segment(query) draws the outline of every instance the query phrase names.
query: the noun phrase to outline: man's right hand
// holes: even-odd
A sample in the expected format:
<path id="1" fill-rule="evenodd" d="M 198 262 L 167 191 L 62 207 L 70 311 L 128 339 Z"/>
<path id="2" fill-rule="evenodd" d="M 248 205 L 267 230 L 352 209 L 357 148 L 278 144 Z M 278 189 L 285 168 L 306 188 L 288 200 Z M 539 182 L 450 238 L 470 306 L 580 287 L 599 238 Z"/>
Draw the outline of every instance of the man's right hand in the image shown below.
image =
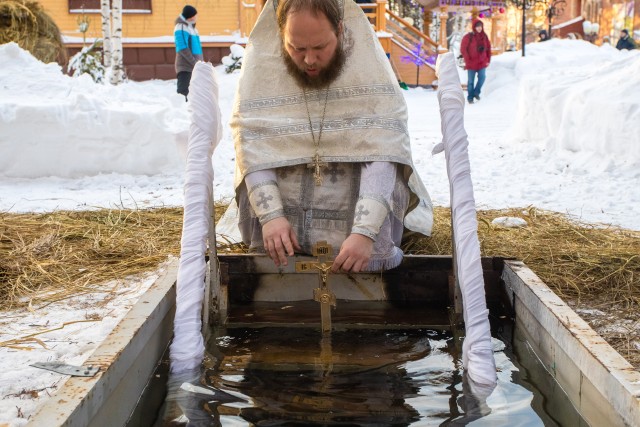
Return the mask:
<path id="1" fill-rule="evenodd" d="M 288 265 L 287 256 L 294 256 L 294 250 L 301 250 L 296 235 L 286 217 L 278 217 L 267 222 L 262 226 L 263 242 L 266 253 L 274 262 L 276 266 L 284 265 Z"/>

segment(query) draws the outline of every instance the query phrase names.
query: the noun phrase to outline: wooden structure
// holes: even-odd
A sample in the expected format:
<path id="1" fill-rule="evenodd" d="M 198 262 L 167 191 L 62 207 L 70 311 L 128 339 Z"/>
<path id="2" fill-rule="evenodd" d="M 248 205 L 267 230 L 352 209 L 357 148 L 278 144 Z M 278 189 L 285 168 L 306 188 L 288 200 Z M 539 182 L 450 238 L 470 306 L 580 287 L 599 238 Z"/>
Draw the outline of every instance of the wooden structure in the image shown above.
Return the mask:
<path id="1" fill-rule="evenodd" d="M 180 0 L 123 0 L 123 32 L 124 64 L 129 78 L 136 80 L 145 80 L 153 78 L 166 79 L 175 79 L 174 65 L 175 53 L 173 38 L 174 22 L 186 2 Z M 400 17 L 387 9 L 387 0 L 371 0 L 371 3 L 360 5 L 376 30 L 381 44 L 390 57 L 400 80 L 412 85 L 428 85 L 436 78 L 433 66 L 439 47 L 428 36 L 422 33 Z M 264 5 L 264 0 L 218 0 L 214 2 L 194 3 L 199 11 L 197 25 L 202 41 L 205 59 L 219 65 L 223 56 L 229 54 L 229 46 L 234 43 L 244 45 Z M 39 0 L 61 29 L 66 44 L 71 55 L 96 38 L 102 38 L 101 29 L 100 0 Z M 88 19 L 89 25 L 85 41 L 78 28 L 79 20 L 84 17 Z"/>
<path id="2" fill-rule="evenodd" d="M 599 30 L 594 40 L 595 44 L 610 43 L 615 46 L 619 38 L 621 30 L 626 28 L 631 36 L 638 42 L 640 42 L 640 0 L 581 0 L 582 14 L 585 20 L 599 24 Z M 582 33 L 581 25 L 579 31 Z"/>
<path id="3" fill-rule="evenodd" d="M 134 80 L 163 79 L 175 79 L 176 75 L 174 67 L 175 51 L 173 37 L 174 23 L 186 2 L 182 0 L 123 0 L 123 33 L 124 63 L 128 77 Z M 262 0 L 218 0 L 214 2 L 192 2 L 198 9 L 197 27 L 201 36 L 205 59 L 219 65 L 222 57 L 228 54 L 230 45 L 235 43 L 244 44 L 262 9 Z M 102 38 L 101 25 L 100 0 L 39 0 L 45 10 L 54 20 L 61 30 L 70 55 L 75 53 L 96 38 Z M 89 25 L 85 42 L 78 28 L 81 17 L 88 19 Z"/>
<path id="4" fill-rule="evenodd" d="M 554 420 L 562 425 L 587 425 L 568 416 L 562 405 L 570 404 L 577 408 L 588 425 L 617 427 L 636 425 L 640 415 L 640 374 L 599 336 L 531 271 L 522 262 L 497 258 L 484 258 L 482 262 L 488 306 L 493 320 L 506 316 L 515 318 L 515 329 L 504 332 L 513 336 L 509 341 L 539 360 L 546 370 L 536 382 L 546 381 L 549 387 L 548 404 L 560 418 Z M 178 264 L 174 261 L 84 364 L 102 368 L 94 377 L 70 377 L 28 422 L 29 427 L 82 425 L 101 426 L 147 424 L 163 402 L 167 380 L 163 364 L 154 372 L 170 340 L 175 301 L 175 284 Z M 339 300 L 333 316 L 334 322 L 348 328 L 418 329 L 422 328 L 444 330 L 458 327 L 450 325 L 446 311 L 453 303 L 450 294 L 451 257 L 407 256 L 400 267 L 384 273 L 343 274 L 332 277 L 332 286 Z M 217 310 L 210 320 L 220 328 L 280 326 L 320 328 L 320 315 L 316 302 L 312 301 L 313 287 L 317 285 L 317 273 L 296 273 L 292 264 L 280 270 L 265 256 L 243 255 L 219 255 L 222 288 L 229 292 L 213 294 L 212 302 Z M 296 363 L 318 363 L 317 350 L 313 359 L 294 359 L 288 347 L 270 350 L 270 356 L 285 356 Z M 344 354 L 337 351 L 328 360 L 336 365 L 349 361 Z M 221 319 L 221 296 L 228 307 Z M 295 261 L 311 261 L 308 257 L 296 257 Z M 358 343 L 360 349 L 367 343 Z"/>
<path id="5" fill-rule="evenodd" d="M 454 13 L 465 11 L 475 17 L 487 8 L 468 6 L 483 1 L 435 0 L 419 0 L 425 11 L 422 31 L 387 8 L 387 0 L 370 0 L 370 3 L 359 4 L 375 29 L 381 44 L 389 56 L 399 80 L 411 85 L 430 85 L 435 79 L 434 64 L 437 55 L 449 49 L 447 28 Z M 184 0 L 123 0 L 123 29 L 124 63 L 129 79 L 144 80 L 154 78 L 175 79 L 174 62 L 173 23 L 185 4 Z M 219 65 L 223 56 L 227 55 L 231 44 L 245 44 L 266 0 L 218 0 L 214 2 L 194 3 L 198 9 L 198 27 L 203 45 L 205 59 Z M 635 11 L 623 21 L 611 19 L 615 12 L 620 16 L 622 9 L 610 0 L 566 0 L 563 13 L 553 19 L 554 37 L 566 37 L 568 32 L 581 34 L 582 10 L 588 15 L 584 18 L 600 24 L 600 37 L 596 42 L 601 44 L 603 35 L 615 42 L 621 24 L 640 32 L 640 0 L 635 0 Z M 39 0 L 45 9 L 60 27 L 70 54 L 77 52 L 83 45 L 101 36 L 99 0 Z M 483 20 L 493 46 L 494 55 L 519 44 L 520 11 L 508 6 L 504 14 L 499 11 L 501 2 L 495 0 Z M 554 1 L 540 3 L 532 10 L 527 12 L 534 20 L 535 28 L 547 28 L 546 8 Z M 85 42 L 78 28 L 78 20 L 84 16 L 89 20 L 89 27 Z M 439 26 L 437 37 L 429 38 L 431 25 Z M 537 31 L 530 31 L 528 42 L 536 41 Z"/>

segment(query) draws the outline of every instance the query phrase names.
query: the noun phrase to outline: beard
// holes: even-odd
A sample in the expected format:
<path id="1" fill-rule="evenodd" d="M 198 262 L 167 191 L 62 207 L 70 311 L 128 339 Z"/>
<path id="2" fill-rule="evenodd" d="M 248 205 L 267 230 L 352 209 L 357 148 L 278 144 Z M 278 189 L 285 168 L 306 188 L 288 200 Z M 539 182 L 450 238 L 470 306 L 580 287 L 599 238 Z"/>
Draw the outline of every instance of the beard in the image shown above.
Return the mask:
<path id="1" fill-rule="evenodd" d="M 286 67 L 287 71 L 296 81 L 301 88 L 317 89 L 325 87 L 334 81 L 341 73 L 344 67 L 346 60 L 346 55 L 342 43 L 338 43 L 336 50 L 332 58 L 329 62 L 326 67 L 320 70 L 317 76 L 310 76 L 294 62 L 284 47 L 282 47 L 282 54 Z"/>

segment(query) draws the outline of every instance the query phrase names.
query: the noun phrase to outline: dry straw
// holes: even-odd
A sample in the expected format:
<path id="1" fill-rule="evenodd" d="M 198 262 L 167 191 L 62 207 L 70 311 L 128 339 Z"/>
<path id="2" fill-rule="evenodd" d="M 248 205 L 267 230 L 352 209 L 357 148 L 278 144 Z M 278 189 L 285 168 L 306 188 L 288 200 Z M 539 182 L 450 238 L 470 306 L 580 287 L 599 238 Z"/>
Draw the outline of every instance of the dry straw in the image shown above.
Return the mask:
<path id="1" fill-rule="evenodd" d="M 0 0 L 0 44 L 15 42 L 22 48 L 29 51 L 35 57 L 45 63 L 54 62 L 59 58 L 65 59 L 66 55 L 59 28 L 38 2 L 26 0 Z"/>
<path id="2" fill-rule="evenodd" d="M 589 304 L 604 302 L 609 305 L 615 304 L 626 309 L 637 308 L 640 304 L 640 232 L 627 230 L 616 227 L 585 223 L 562 214 L 531 208 L 515 208 L 502 210 L 484 210 L 478 212 L 478 235 L 483 256 L 497 256 L 522 260 L 548 285 L 564 299 Z M 449 209 L 436 208 L 435 214 L 434 235 L 429 239 L 423 239 L 413 243 L 409 250 L 414 253 L 435 254 L 451 254 L 451 230 Z M 492 220 L 499 217 L 511 217 L 524 219 L 528 225 L 523 227 L 509 228 L 493 225 Z"/>
<path id="3" fill-rule="evenodd" d="M 149 210 L 60 211 L 40 214 L 0 214 L 0 310 L 30 305 L 33 309 L 80 293 L 111 290 L 110 286 L 133 275 L 154 271 L 169 255 L 179 255 L 182 223 L 182 208 L 166 208 Z M 478 212 L 479 234 L 483 256 L 497 256 L 522 260 L 556 292 L 575 307 L 599 308 L 610 313 L 613 306 L 621 318 L 636 319 L 640 302 L 640 232 L 579 222 L 561 214 L 529 208 L 525 209 L 487 210 Z M 450 211 L 444 208 L 436 208 L 434 234 L 431 238 L 414 240 L 407 250 L 412 253 L 442 255 L 451 254 Z M 640 352 L 633 343 L 639 341 L 637 325 L 626 334 L 603 334 L 606 339 L 636 366 L 640 366 Z M 505 228 L 492 225 L 492 219 L 501 216 L 519 217 L 527 221 L 527 226 L 519 228 Z M 242 247 L 220 239 L 218 248 L 230 251 L 243 251 Z M 220 205 L 215 208 L 218 219 L 225 207 Z"/>

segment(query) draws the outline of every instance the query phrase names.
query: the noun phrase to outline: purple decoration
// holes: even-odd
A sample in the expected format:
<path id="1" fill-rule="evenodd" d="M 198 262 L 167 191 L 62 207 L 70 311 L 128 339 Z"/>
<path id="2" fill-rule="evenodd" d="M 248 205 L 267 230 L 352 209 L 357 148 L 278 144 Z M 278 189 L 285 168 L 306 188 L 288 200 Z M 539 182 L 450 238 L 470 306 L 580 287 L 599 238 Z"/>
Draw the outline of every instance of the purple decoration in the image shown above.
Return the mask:
<path id="1" fill-rule="evenodd" d="M 493 7 L 505 7 L 505 0 L 496 0 L 439 0 L 439 6 L 460 6 Z"/>
<path id="2" fill-rule="evenodd" d="M 429 61 L 423 59 L 421 55 L 422 49 L 422 43 L 418 43 L 412 51 L 413 55 L 407 55 L 401 57 L 401 61 L 405 63 L 413 63 L 418 66 L 425 65 Z"/>

